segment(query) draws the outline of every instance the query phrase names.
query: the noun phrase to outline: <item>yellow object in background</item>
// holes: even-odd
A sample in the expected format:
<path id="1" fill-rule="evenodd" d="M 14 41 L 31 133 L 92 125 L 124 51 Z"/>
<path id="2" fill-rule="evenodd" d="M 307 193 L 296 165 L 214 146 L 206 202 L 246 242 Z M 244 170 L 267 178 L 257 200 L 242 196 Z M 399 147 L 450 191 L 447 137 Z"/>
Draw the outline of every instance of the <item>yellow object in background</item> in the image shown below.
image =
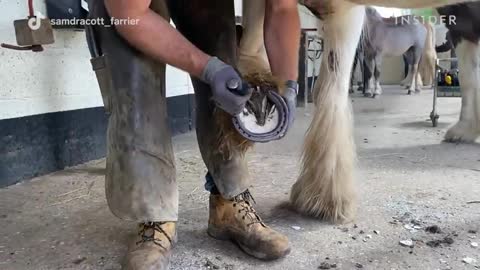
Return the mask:
<path id="1" fill-rule="evenodd" d="M 452 81 L 453 81 L 451 76 L 449 75 L 448 74 L 445 78 L 445 81 L 447 85 L 452 85 Z"/>

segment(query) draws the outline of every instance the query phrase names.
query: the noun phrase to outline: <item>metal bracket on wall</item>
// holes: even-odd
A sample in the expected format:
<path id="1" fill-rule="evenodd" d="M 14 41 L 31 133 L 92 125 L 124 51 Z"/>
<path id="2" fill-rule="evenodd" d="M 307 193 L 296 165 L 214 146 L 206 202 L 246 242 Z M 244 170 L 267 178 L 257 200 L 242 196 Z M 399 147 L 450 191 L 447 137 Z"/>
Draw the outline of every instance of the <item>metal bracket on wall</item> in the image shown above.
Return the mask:
<path id="1" fill-rule="evenodd" d="M 27 51 L 40 52 L 44 50 L 42 45 L 46 45 L 54 43 L 54 39 L 53 30 L 49 20 L 37 18 L 36 16 L 32 16 L 27 19 L 15 20 L 14 25 L 17 44 L 18 45 L 14 45 L 2 43 L 0 46 L 4 48 L 22 51 Z"/>
<path id="2" fill-rule="evenodd" d="M 14 24 L 16 39 L 18 45 L 22 46 L 45 45 L 54 43 L 54 39 L 53 30 L 49 19 L 45 19 L 32 16 L 27 19 L 15 20 Z"/>
<path id="3" fill-rule="evenodd" d="M 307 103 L 312 101 L 311 89 L 313 89 L 313 85 L 315 80 L 313 75 L 312 83 L 309 87 L 308 78 L 308 71 L 309 61 L 313 61 L 314 67 L 315 65 L 315 59 L 319 59 L 323 50 L 323 40 L 316 34 L 312 34 L 312 32 L 317 32 L 317 28 L 309 28 L 301 30 L 301 36 L 299 58 L 299 93 L 297 99 L 299 107 L 307 107 Z M 320 47 L 317 49 L 310 49 L 311 45 L 314 41 Z M 309 55 L 313 52 L 313 56 Z M 313 71 L 315 72 L 315 66 Z"/>
<path id="4" fill-rule="evenodd" d="M 318 36 L 319 35 L 313 34 L 315 35 L 309 35 L 308 38 L 308 57 L 312 64 L 312 81 L 311 81 L 309 89 L 307 99 L 309 103 L 313 102 L 312 92 L 314 88 L 316 80 L 316 72 L 320 69 L 319 65 L 317 70 L 317 62 L 321 57 L 322 52 L 324 51 L 323 47 L 324 43 L 323 44 L 323 39 Z M 314 46 L 310 45 L 314 44 Z"/>

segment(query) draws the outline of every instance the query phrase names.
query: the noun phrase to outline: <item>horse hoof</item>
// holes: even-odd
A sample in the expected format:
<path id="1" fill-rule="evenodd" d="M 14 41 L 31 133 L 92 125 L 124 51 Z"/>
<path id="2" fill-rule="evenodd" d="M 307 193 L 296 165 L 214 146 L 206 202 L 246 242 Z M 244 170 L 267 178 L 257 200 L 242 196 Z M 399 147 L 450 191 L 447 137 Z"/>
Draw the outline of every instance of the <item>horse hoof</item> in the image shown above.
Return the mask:
<path id="1" fill-rule="evenodd" d="M 421 90 L 419 89 L 415 89 L 415 93 L 417 94 L 421 93 Z"/>
<path id="2" fill-rule="evenodd" d="M 380 94 L 373 94 L 372 98 L 373 97 L 375 99 L 379 99 L 380 98 Z"/>
<path id="3" fill-rule="evenodd" d="M 412 91 L 410 90 L 408 90 L 407 95 L 411 95 Z"/>
<path id="4" fill-rule="evenodd" d="M 372 97 L 372 94 L 370 93 L 365 93 L 364 96 L 367 97 Z"/>
<path id="5" fill-rule="evenodd" d="M 480 138 L 480 134 L 478 131 L 472 130 L 469 123 L 462 122 L 458 122 L 457 124 L 450 128 L 447 132 L 445 136 L 445 140 L 446 142 L 457 143 L 474 143 L 479 136 Z"/>

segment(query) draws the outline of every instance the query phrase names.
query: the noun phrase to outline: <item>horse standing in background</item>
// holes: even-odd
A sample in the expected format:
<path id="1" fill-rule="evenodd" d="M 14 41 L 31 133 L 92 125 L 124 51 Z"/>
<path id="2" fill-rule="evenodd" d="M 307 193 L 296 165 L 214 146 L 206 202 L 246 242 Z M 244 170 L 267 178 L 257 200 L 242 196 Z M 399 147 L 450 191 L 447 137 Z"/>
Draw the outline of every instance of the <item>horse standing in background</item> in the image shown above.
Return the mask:
<path id="1" fill-rule="evenodd" d="M 425 46 L 425 42 L 427 38 L 427 30 L 424 25 L 413 20 L 414 16 L 404 16 L 386 20 L 372 7 L 366 7 L 366 19 L 364 29 L 365 37 L 363 41 L 365 54 L 365 59 L 368 69 L 373 72 L 374 76 L 369 78 L 368 85 L 365 94 L 367 96 L 373 96 L 380 95 L 382 91 L 380 84 L 380 74 L 382 58 L 386 56 L 400 56 L 405 54 L 409 67 L 409 73 L 406 79 L 408 87 L 408 95 L 414 91 L 418 93 L 421 85 L 418 76 L 419 72 L 418 68 Z"/>

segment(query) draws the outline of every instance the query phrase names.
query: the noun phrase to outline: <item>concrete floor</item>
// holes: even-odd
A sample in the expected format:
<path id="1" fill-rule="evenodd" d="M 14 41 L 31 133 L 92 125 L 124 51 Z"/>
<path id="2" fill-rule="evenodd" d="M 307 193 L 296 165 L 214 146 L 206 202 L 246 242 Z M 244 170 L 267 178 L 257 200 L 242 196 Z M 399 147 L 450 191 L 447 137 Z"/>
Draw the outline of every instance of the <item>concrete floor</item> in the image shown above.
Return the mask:
<path id="1" fill-rule="evenodd" d="M 303 136 L 309 121 L 309 110 L 300 109 L 295 131 L 281 142 L 257 146 L 250 156 L 251 170 L 256 177 L 251 191 L 257 202 L 257 210 L 268 224 L 289 236 L 293 250 L 287 258 L 274 262 L 263 262 L 247 257 L 232 244 L 211 239 L 206 233 L 208 214 L 208 195 L 203 189 L 204 166 L 201 160 L 193 133 L 182 135 L 175 138 L 179 188 L 181 195 L 179 229 L 179 241 L 173 257 L 172 269 L 328 269 L 474 269 L 480 265 L 480 248 L 475 248 L 473 243 L 480 242 L 480 204 L 467 202 L 480 200 L 480 145 L 456 145 L 441 142 L 447 127 L 456 121 L 460 107 L 460 98 L 439 99 L 440 125 L 434 129 L 428 119 L 432 104 L 432 93 L 430 89 L 417 96 L 406 96 L 399 87 L 385 87 L 385 93 L 380 99 L 366 99 L 357 94 L 353 97 L 355 113 L 355 136 L 359 154 L 357 182 L 359 196 L 358 213 L 355 223 L 340 226 L 301 216 L 285 208 L 290 187 L 298 173 L 299 152 Z M 134 231 L 134 224 L 116 219 L 108 210 L 104 195 L 104 159 L 33 179 L 24 183 L 0 190 L 0 270 L 35 269 L 119 269 L 126 250 L 126 241 Z M 442 232 L 438 234 L 425 232 L 424 227 L 437 224 Z M 404 247 L 398 243 L 404 240 L 412 240 L 414 247 Z M 446 236 L 452 238 L 437 246 L 431 240 L 444 240 Z M 469 264 L 461 261 L 467 257 L 478 260 Z"/>

